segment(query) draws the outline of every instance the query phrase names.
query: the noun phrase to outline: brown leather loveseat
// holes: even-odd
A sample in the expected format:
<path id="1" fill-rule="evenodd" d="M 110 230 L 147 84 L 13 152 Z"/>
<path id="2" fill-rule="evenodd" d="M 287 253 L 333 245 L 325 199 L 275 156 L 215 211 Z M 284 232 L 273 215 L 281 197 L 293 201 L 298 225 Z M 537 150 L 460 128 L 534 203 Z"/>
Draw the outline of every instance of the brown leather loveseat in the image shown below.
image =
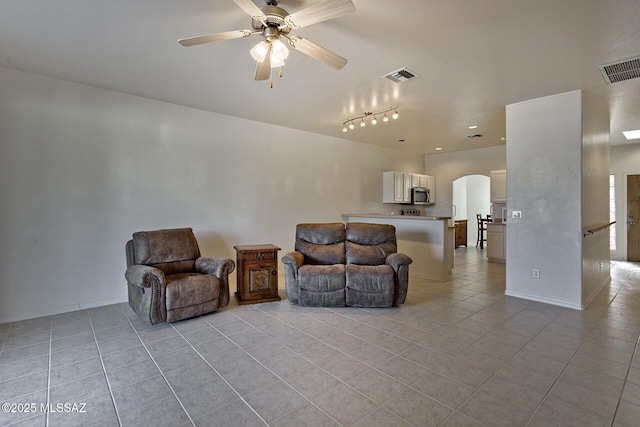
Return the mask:
<path id="1" fill-rule="evenodd" d="M 285 268 L 285 282 L 289 301 L 305 306 L 344 306 L 367 307 L 389 307 L 404 303 L 407 291 L 409 265 L 413 261 L 408 256 L 397 252 L 395 229 L 394 225 L 361 223 L 335 223 L 298 224 L 296 228 L 295 251 L 287 254 L 282 258 Z"/>

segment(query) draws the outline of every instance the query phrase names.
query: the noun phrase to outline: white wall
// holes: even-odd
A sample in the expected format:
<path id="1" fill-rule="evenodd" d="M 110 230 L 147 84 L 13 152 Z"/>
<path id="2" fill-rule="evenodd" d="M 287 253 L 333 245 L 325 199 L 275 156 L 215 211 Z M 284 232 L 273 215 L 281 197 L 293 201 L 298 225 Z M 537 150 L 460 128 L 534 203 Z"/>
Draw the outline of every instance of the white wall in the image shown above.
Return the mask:
<path id="1" fill-rule="evenodd" d="M 583 289 L 583 259 L 592 264 L 608 260 L 608 249 L 605 255 L 601 253 L 602 241 L 598 237 L 584 245 L 589 252 L 587 258 L 583 258 L 583 227 L 587 222 L 600 222 L 600 209 L 592 211 L 593 204 L 608 204 L 608 194 L 602 194 L 603 181 L 608 175 L 608 156 L 602 157 L 608 143 L 608 132 L 602 128 L 602 122 L 608 123 L 608 117 L 602 117 L 603 108 L 597 108 L 597 100 L 584 100 L 580 90 L 513 104 L 507 107 L 507 160 L 509 175 L 507 186 L 509 213 L 516 209 L 522 211 L 522 220 L 510 219 L 507 225 L 507 294 L 574 308 L 581 309 L 592 288 L 590 283 Z M 586 199 L 582 196 L 583 167 L 590 169 L 584 178 L 596 190 Z M 541 278 L 533 278 L 533 269 L 539 269 Z M 601 135 L 606 134 L 606 144 Z"/>
<path id="2" fill-rule="evenodd" d="M 204 255 L 235 257 L 234 244 L 272 243 L 281 247 L 280 256 L 293 248 L 296 222 L 341 221 L 341 212 L 382 211 L 382 170 L 422 171 L 424 158 L 392 150 L 183 107 L 12 70 L 0 67 L 0 215 L 0 323 L 116 302 L 126 301 L 124 245 L 134 231 L 187 226 L 193 228 Z"/>
<path id="3" fill-rule="evenodd" d="M 620 146 L 612 146 L 610 151 L 611 161 L 611 172 L 615 177 L 616 219 L 616 250 L 611 252 L 611 257 L 620 260 L 627 260 L 627 208 L 626 195 L 627 189 L 626 185 L 627 175 L 635 175 L 640 174 L 640 143 Z"/>
<path id="4" fill-rule="evenodd" d="M 610 119 L 606 102 L 588 92 L 583 92 L 582 118 L 582 230 L 589 230 L 609 223 L 609 185 L 610 163 Z M 609 228 L 584 237 L 582 241 L 582 306 L 586 308 L 588 304 L 611 279 L 610 270 Z"/>
<path id="5" fill-rule="evenodd" d="M 468 175 L 482 175 L 489 176 L 490 170 L 497 170 L 506 169 L 506 150 L 504 145 L 494 147 L 449 153 L 443 153 L 425 156 L 425 173 L 436 177 L 437 200 L 435 205 L 427 209 L 427 214 L 434 215 L 451 216 L 453 200 L 453 180 Z"/>

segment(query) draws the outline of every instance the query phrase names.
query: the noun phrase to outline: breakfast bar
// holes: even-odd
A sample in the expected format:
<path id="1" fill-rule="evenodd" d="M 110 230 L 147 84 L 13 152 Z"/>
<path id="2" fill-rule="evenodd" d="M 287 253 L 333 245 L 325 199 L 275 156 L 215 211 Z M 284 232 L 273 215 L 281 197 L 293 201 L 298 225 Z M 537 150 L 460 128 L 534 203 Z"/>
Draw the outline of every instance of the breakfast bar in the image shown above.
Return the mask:
<path id="1" fill-rule="evenodd" d="M 413 259 L 410 269 L 410 275 L 440 281 L 450 281 L 453 267 L 454 241 L 453 232 L 454 228 L 449 225 L 450 217 L 396 215 L 372 214 L 342 214 L 343 220 L 347 222 L 360 222 L 380 224 L 390 224 L 395 226 L 397 239 L 398 251 L 406 254 Z"/>

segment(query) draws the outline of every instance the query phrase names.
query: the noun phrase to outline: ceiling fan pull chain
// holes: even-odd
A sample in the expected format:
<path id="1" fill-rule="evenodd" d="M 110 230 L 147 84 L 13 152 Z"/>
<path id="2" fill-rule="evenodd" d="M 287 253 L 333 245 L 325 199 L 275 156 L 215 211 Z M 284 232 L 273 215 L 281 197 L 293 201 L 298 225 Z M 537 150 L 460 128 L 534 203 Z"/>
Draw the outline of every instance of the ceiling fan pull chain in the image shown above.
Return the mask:
<path id="1" fill-rule="evenodd" d="M 274 82 L 270 81 L 270 88 L 273 88 L 273 83 Z"/>
<path id="2" fill-rule="evenodd" d="M 283 73 L 282 68 L 280 68 L 279 73 L 279 77 L 281 78 L 283 77 Z"/>

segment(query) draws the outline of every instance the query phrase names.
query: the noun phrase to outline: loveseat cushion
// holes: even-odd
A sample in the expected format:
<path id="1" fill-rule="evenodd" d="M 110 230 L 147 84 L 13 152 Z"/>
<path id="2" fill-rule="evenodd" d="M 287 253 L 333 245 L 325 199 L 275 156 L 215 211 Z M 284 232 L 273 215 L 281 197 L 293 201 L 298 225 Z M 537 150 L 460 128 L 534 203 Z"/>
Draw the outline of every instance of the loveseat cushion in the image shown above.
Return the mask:
<path id="1" fill-rule="evenodd" d="M 353 222 L 346 225 L 346 264 L 373 265 L 378 265 L 385 264 L 387 256 L 397 252 L 397 247 L 395 229 L 394 225 L 361 223 Z"/>
<path id="2" fill-rule="evenodd" d="M 298 299 L 298 304 L 305 306 L 345 306 L 345 287 L 346 283 L 345 274 L 345 267 L 342 263 L 334 265 L 303 265 L 298 271 L 298 286 L 299 290 Z"/>
<path id="3" fill-rule="evenodd" d="M 166 275 L 166 306 L 167 310 L 172 310 L 197 305 L 209 301 L 213 301 L 218 299 L 220 292 L 221 285 L 219 279 L 212 275 L 195 273 L 185 273 L 183 274 Z"/>
<path id="4" fill-rule="evenodd" d="M 150 231 L 145 231 L 133 233 L 133 258 L 134 264 L 138 264 L 151 265 L 161 270 L 166 274 L 184 273 L 194 270 L 195 259 L 201 255 L 195 237 L 191 228 L 183 228 L 181 229 L 174 229 Z"/>
<path id="5" fill-rule="evenodd" d="M 389 307 L 393 305 L 394 293 L 395 274 L 393 268 L 388 265 L 382 265 L 372 266 L 348 264 L 345 268 L 346 274 L 346 303 L 348 306 L 361 307 Z"/>
<path id="6" fill-rule="evenodd" d="M 345 264 L 345 227 L 343 223 L 328 223 L 326 224 L 298 224 L 296 228 L 296 237 L 295 250 L 301 252 L 304 256 L 304 264 L 317 265 Z"/>

